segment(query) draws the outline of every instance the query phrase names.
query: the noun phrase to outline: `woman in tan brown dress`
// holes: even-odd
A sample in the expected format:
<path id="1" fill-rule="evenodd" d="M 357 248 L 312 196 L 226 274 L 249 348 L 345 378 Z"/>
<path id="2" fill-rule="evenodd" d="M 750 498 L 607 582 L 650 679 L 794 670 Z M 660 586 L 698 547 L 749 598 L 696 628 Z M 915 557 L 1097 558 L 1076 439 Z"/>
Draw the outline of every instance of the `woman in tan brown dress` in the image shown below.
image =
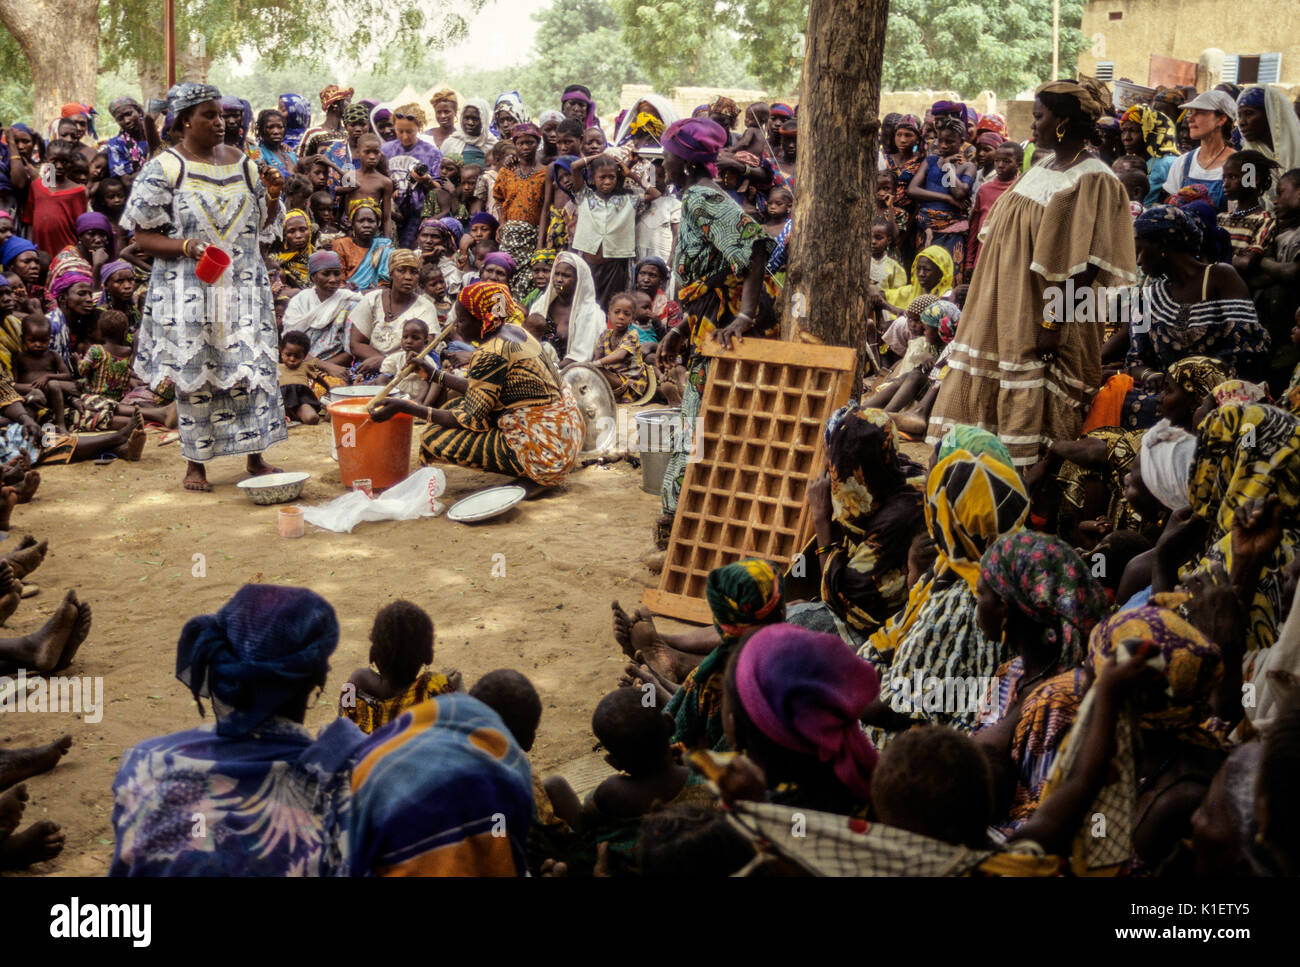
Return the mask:
<path id="1" fill-rule="evenodd" d="M 1102 107 L 1095 97 L 1075 82 L 1056 81 L 1039 88 L 1034 107 L 1034 139 L 1039 152 L 1053 152 L 1048 160 L 1029 169 L 996 203 L 981 234 L 983 245 L 970 285 L 970 293 L 949 358 L 949 367 L 930 417 L 927 442 L 937 443 L 950 424 L 971 424 L 997 434 L 1019 468 L 1038 461 L 1041 447 L 1054 439 L 1075 440 L 1101 380 L 1100 354 L 1104 328 L 1096 307 L 1104 301 L 1097 289 L 1135 282 L 1134 232 L 1125 190 L 1110 168 L 1091 154 L 1087 143 Z"/>

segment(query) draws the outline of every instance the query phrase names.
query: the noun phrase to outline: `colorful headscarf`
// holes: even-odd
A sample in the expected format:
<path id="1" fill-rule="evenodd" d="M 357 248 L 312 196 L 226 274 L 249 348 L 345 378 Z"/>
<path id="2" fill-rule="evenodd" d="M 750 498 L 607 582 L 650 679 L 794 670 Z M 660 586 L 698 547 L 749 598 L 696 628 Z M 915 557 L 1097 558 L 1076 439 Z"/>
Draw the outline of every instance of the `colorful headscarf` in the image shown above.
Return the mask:
<path id="1" fill-rule="evenodd" d="M 944 343 L 951 342 L 955 336 L 961 315 L 961 310 L 955 303 L 945 300 L 936 299 L 936 301 L 922 309 L 919 320 L 927 327 L 937 329 L 941 338 Z"/>
<path id="2" fill-rule="evenodd" d="M 76 218 L 74 232 L 78 237 L 86 231 L 97 230 L 104 232 L 108 239 L 108 251 L 110 261 L 116 259 L 117 253 L 117 232 L 111 221 L 103 214 L 94 211 L 84 213 Z"/>
<path id="3" fill-rule="evenodd" d="M 913 260 L 909 284 L 895 289 L 887 289 L 885 295 L 890 304 L 910 309 L 918 296 L 928 294 L 938 297 L 952 289 L 954 281 L 954 265 L 951 254 L 941 245 L 932 245 L 920 251 Z M 917 267 L 922 256 L 933 263 L 940 271 L 940 279 L 929 291 L 923 289 L 917 275 Z"/>
<path id="4" fill-rule="evenodd" d="M 410 249 L 394 248 L 389 255 L 388 263 L 390 276 L 393 271 L 400 268 L 419 269 L 421 265 L 421 256 L 416 252 Z"/>
<path id="5" fill-rule="evenodd" d="M 1135 219 L 1134 228 L 1136 237 L 1150 239 L 1173 250 L 1189 253 L 1197 253 L 1202 245 L 1203 234 L 1200 226 L 1195 218 L 1180 208 L 1172 205 L 1153 205 Z"/>
<path id="6" fill-rule="evenodd" d="M 527 874 L 528 830 L 532 827 L 533 789 L 529 762 L 500 716 L 485 704 L 466 694 L 447 694 L 415 706 L 370 736 L 359 752 L 352 773 L 349 835 L 351 876 L 522 876 Z"/>
<path id="7" fill-rule="evenodd" d="M 1170 197 L 1170 204 L 1182 208 L 1194 202 L 1201 201 L 1212 202 L 1212 196 L 1204 184 L 1196 183 L 1183 186 Z"/>
<path id="8" fill-rule="evenodd" d="M 1129 640 L 1154 641 L 1160 651 L 1149 661 L 1165 679 L 1168 706 L 1161 709 L 1140 711 L 1140 728 L 1191 739 L 1199 744 L 1213 744 L 1199 726 L 1212 715 L 1210 700 L 1223 672 L 1222 656 L 1218 645 L 1210 641 L 1196 628 L 1172 610 L 1153 604 L 1120 612 L 1097 625 L 1091 637 L 1088 658 L 1095 672 L 1099 673 L 1114 654 L 1122 661 L 1131 656 L 1131 650 L 1120 647 Z"/>
<path id="9" fill-rule="evenodd" d="M 370 109 L 363 103 L 360 102 L 351 104 L 344 110 L 342 120 L 345 125 L 357 124 L 362 123 L 369 124 L 370 118 Z"/>
<path id="10" fill-rule="evenodd" d="M 1005 119 L 1001 114 L 989 113 L 982 116 L 976 124 L 974 129 L 978 133 L 992 133 L 997 135 L 1004 141 L 1009 140 L 1009 131 Z"/>
<path id="11" fill-rule="evenodd" d="M 895 131 L 904 128 L 912 129 L 919 137 L 922 132 L 923 126 L 921 120 L 915 115 L 909 114 L 901 115 L 895 126 Z"/>
<path id="12" fill-rule="evenodd" d="M 666 128 L 662 119 L 649 112 L 640 112 L 632 122 L 629 129 L 631 134 L 647 133 L 657 139 L 661 138 Z"/>
<path id="13" fill-rule="evenodd" d="M 38 251 L 38 247 L 30 241 L 15 234 L 10 236 L 0 247 L 0 265 L 6 270 L 14 260 L 23 253 L 30 251 Z"/>
<path id="14" fill-rule="evenodd" d="M 361 209 L 367 208 L 374 212 L 377 216 L 382 218 L 382 206 L 375 198 L 366 195 L 365 197 L 357 198 L 349 202 L 347 211 L 350 222 L 354 217 L 356 212 Z"/>
<path id="15" fill-rule="evenodd" d="M 1211 391 L 1217 406 L 1221 406 L 1231 403 L 1241 403 L 1245 404 L 1267 402 L 1268 396 L 1267 387 L 1261 384 L 1237 379 L 1228 379 L 1214 386 Z"/>
<path id="16" fill-rule="evenodd" d="M 548 248 L 535 249 L 530 261 L 530 267 L 538 267 L 549 266 L 553 264 L 558 254 L 556 249 Z"/>
<path id="17" fill-rule="evenodd" d="M 336 85 L 331 84 L 322 89 L 319 96 L 322 109 L 327 111 L 334 105 L 352 98 L 354 92 L 353 88 L 343 89 Z"/>
<path id="18" fill-rule="evenodd" d="M 784 578 L 769 561 L 758 559 L 747 559 L 710 570 L 706 582 L 706 597 L 712 613 L 714 625 L 724 644 L 735 642 L 746 632 L 755 627 L 783 621 L 785 616 Z"/>
<path id="19" fill-rule="evenodd" d="M 782 102 L 776 102 L 771 105 L 769 110 L 770 116 L 782 118 L 793 118 L 794 114 L 793 109 L 788 105 Z"/>
<path id="20" fill-rule="evenodd" d="M 1141 129 L 1147 154 L 1151 158 L 1177 156 L 1177 132 L 1173 121 L 1164 114 L 1145 104 L 1134 104 L 1128 108 L 1121 117 L 1121 124 L 1128 123 L 1138 125 Z"/>
<path id="21" fill-rule="evenodd" d="M 452 236 L 458 246 L 464 233 L 464 228 L 458 219 L 451 216 L 446 216 L 436 220 L 436 223 L 449 232 Z"/>
<path id="22" fill-rule="evenodd" d="M 1104 590 L 1092 575 L 1088 566 L 1071 546 L 1058 538 L 1028 530 L 999 537 L 985 552 L 980 563 L 982 580 L 1004 601 L 1016 607 L 1021 613 L 1045 627 L 1043 643 L 1059 647 L 1058 666 L 1063 669 L 1077 665 L 1084 655 L 1091 630 L 1107 611 L 1108 603 Z"/>
<path id="23" fill-rule="evenodd" d="M 296 152 L 311 121 L 311 104 L 305 96 L 293 93 L 282 93 L 279 99 L 285 118 L 286 131 L 283 143 L 286 149 Z"/>
<path id="24" fill-rule="evenodd" d="M 1104 112 L 1106 106 L 1098 96 L 1096 92 L 1081 84 L 1066 80 L 1055 80 L 1042 85 L 1035 92 L 1036 96 L 1045 93 L 1068 96 L 1074 98 L 1079 104 L 1081 111 L 1094 121 Z"/>
<path id="25" fill-rule="evenodd" d="M 500 138 L 501 134 L 496 122 L 497 117 L 503 109 L 517 124 L 529 120 L 529 116 L 518 93 L 511 91 L 499 95 L 494 103 L 490 118 L 485 119 L 485 123 L 489 123 L 492 134 Z"/>
<path id="26" fill-rule="evenodd" d="M 102 265 L 99 271 L 101 289 L 113 275 L 120 271 L 131 271 L 134 275 L 134 267 L 128 262 L 121 260 L 115 260 Z"/>
<path id="27" fill-rule="evenodd" d="M 1217 386 L 1232 375 L 1231 367 L 1220 359 L 1203 356 L 1188 356 L 1169 365 L 1168 374 L 1173 383 L 1192 396 L 1199 402 Z"/>
<path id="28" fill-rule="evenodd" d="M 481 340 L 486 340 L 506 323 L 522 327 L 525 320 L 524 312 L 512 298 L 509 287 L 505 284 L 480 280 L 465 286 L 458 295 L 458 300 L 482 325 Z"/>
<path id="29" fill-rule="evenodd" d="M 90 275 L 75 270 L 63 273 L 48 286 L 49 295 L 56 299 L 75 284 L 84 283 L 93 288 L 94 283 Z"/>
<path id="30" fill-rule="evenodd" d="M 499 227 L 499 222 L 496 217 L 487 212 L 480 211 L 471 216 L 468 223 L 468 227 L 472 227 L 477 224 L 486 224 L 494 235 Z"/>
<path id="31" fill-rule="evenodd" d="M 518 269 L 516 261 L 508 253 L 501 251 L 494 251 L 486 255 L 483 260 L 483 266 L 491 265 L 504 269 L 508 277 L 512 277 Z"/>
<path id="32" fill-rule="evenodd" d="M 783 748 L 812 757 L 830 765 L 838 779 L 855 798 L 864 802 L 869 798 L 870 777 L 879 756 L 859 725 L 859 716 L 880 692 L 878 674 L 868 663 L 861 661 L 839 636 L 811 631 L 782 623 L 766 627 L 755 633 L 743 646 L 735 667 L 736 690 L 746 715 L 767 738 Z"/>
<path id="33" fill-rule="evenodd" d="M 342 270 L 342 263 L 338 254 L 328 249 L 313 252 L 308 259 L 308 271 L 309 277 L 320 271 L 331 269 Z"/>
<path id="34" fill-rule="evenodd" d="M 1003 136 L 995 132 L 987 131 L 977 135 L 974 142 L 977 145 L 981 145 L 996 148 L 1006 140 Z"/>
<path id="35" fill-rule="evenodd" d="M 443 88 L 434 92 L 431 96 L 429 102 L 431 107 L 436 107 L 438 102 L 446 101 L 459 106 L 458 96 L 455 91 L 449 88 Z"/>
<path id="36" fill-rule="evenodd" d="M 583 123 L 584 129 L 594 126 L 597 122 L 596 117 L 596 108 L 594 100 L 582 90 L 572 89 L 562 94 L 561 100 L 562 106 L 571 101 L 576 101 L 582 103 L 586 106 L 586 115 Z"/>
<path id="37" fill-rule="evenodd" d="M 528 136 L 534 137 L 540 142 L 543 140 L 541 131 L 537 126 L 528 121 L 521 121 L 516 124 L 511 133 L 511 140 L 514 141 L 521 137 Z"/>
<path id="38" fill-rule="evenodd" d="M 197 616 L 186 622 L 177 645 L 176 674 L 196 699 L 211 698 L 218 736 L 233 738 L 244 737 L 268 719 L 290 699 L 305 694 L 310 687 L 324 683 L 329 666 L 328 661 L 338 642 L 339 626 L 333 608 L 321 596 L 307 589 L 272 585 L 246 584 L 215 614 Z"/>
<path id="39" fill-rule="evenodd" d="M 220 100 L 221 96 L 220 92 L 214 85 L 190 82 L 183 82 L 175 85 L 168 91 L 166 97 L 168 110 L 174 114 L 179 115 L 182 111 L 210 100 Z"/>
<path id="40" fill-rule="evenodd" d="M 705 165 L 715 164 L 718 153 L 727 145 L 727 133 L 721 126 L 711 120 L 693 118 L 674 122 L 666 129 L 661 140 L 665 149 L 688 162 Z"/>
<path id="41" fill-rule="evenodd" d="M 737 103 L 732 99 L 722 95 L 717 95 L 709 104 L 709 110 L 711 114 L 716 113 L 738 117 L 740 113 Z"/>
<path id="42" fill-rule="evenodd" d="M 942 461 L 956 451 L 965 451 L 971 454 L 988 456 L 1014 470 L 1013 460 L 1008 449 L 996 435 L 986 430 L 967 424 L 953 424 L 946 431 L 941 438 L 937 454 L 937 461 Z"/>
<path id="43" fill-rule="evenodd" d="M 948 568 L 959 575 L 974 593 L 979 574 L 979 562 L 984 552 L 998 537 L 1019 530 L 1029 512 L 1029 499 L 1023 483 L 1015 470 L 991 456 L 957 450 L 934 465 L 927 482 L 925 516 L 928 529 L 939 550 L 934 570 L 936 577 Z"/>
<path id="44" fill-rule="evenodd" d="M 144 111 L 138 100 L 128 95 L 123 95 L 114 98 L 109 102 L 108 111 L 110 116 L 116 120 L 116 115 L 122 108 L 130 106 L 136 108 L 142 115 Z"/>

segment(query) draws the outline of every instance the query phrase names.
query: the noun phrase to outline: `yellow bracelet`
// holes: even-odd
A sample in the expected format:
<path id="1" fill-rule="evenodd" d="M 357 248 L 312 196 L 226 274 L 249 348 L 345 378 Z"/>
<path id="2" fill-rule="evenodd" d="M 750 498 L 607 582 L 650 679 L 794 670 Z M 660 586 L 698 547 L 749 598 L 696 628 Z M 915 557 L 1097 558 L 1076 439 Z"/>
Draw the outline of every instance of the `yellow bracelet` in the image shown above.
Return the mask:
<path id="1" fill-rule="evenodd" d="M 1042 328 L 1048 331 L 1059 331 L 1061 328 L 1061 324 L 1044 318 L 1041 323 Z"/>

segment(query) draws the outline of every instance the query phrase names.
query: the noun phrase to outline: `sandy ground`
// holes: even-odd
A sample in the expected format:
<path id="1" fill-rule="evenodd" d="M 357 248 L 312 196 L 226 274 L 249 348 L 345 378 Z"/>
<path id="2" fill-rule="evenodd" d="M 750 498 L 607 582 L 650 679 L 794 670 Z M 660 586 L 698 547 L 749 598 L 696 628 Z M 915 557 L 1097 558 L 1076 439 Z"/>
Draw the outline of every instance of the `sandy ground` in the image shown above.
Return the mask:
<path id="1" fill-rule="evenodd" d="M 338 611 L 342 632 L 325 693 L 308 713 L 307 726 L 315 731 L 333 719 L 340 684 L 366 659 L 375 610 L 398 597 L 416 601 L 433 616 L 437 630 L 435 665 L 463 671 L 467 686 L 487 671 L 510 666 L 529 676 L 542 696 L 544 712 L 531 763 L 544 775 L 562 764 L 594 759 L 589 717 L 600 696 L 615 686 L 625 660 L 612 640 L 609 602 L 616 597 L 629 609 L 654 579 L 639 561 L 648 547 L 659 499 L 640 490 L 641 472 L 624 463 L 575 471 L 564 491 L 517 506 L 507 517 L 469 527 L 442 518 L 362 524 L 351 534 L 338 535 L 311 528 L 303 540 L 282 540 L 275 531 L 276 509 L 251 505 L 233 485 L 245 476 L 242 459 L 226 458 L 208 466 L 214 494 L 189 494 L 178 486 L 184 469 L 177 445 L 159 449 L 152 433 L 142 462 L 46 468 L 36 501 L 16 508 L 9 547 L 27 532 L 50 540 L 50 555 L 32 578 L 42 593 L 24 602 L 7 626 L 17 634 L 43 624 L 69 587 L 94 607 L 93 629 L 68 674 L 103 677 L 104 719 L 93 725 L 70 713 L 11 713 L 0 716 L 0 748 L 42 744 L 70 732 L 74 746 L 54 771 L 28 781 L 28 820 L 51 819 L 67 831 L 63 855 L 32 870 L 55 875 L 102 875 L 108 868 L 113 849 L 111 784 L 123 752 L 143 738 L 190 728 L 200 722 L 193 700 L 174 676 L 175 644 L 189 616 L 215 611 L 245 582 L 299 584 L 321 593 Z M 342 493 L 337 467 L 329 457 L 328 427 L 297 427 L 267 455 L 276 466 L 313 473 L 300 503 L 322 502 Z M 446 504 L 504 478 L 449 467 Z M 504 554 L 506 577 L 492 577 L 493 555 Z M 193 577 L 195 554 L 206 556 L 206 577 Z"/>

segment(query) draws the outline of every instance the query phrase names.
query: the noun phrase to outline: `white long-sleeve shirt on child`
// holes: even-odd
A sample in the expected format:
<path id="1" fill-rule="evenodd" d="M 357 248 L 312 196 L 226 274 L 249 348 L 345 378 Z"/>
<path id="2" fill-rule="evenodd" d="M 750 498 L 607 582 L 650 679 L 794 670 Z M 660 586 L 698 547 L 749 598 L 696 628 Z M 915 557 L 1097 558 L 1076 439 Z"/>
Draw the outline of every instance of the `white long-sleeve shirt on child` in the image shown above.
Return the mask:
<path id="1" fill-rule="evenodd" d="M 428 379 L 417 371 L 403 380 L 394 387 L 395 390 L 401 390 L 417 401 L 422 399 L 428 387 Z M 381 373 L 386 374 L 395 379 L 400 371 L 407 365 L 410 355 L 406 350 L 399 349 L 386 356 L 380 368 Z M 431 369 L 432 363 L 427 357 L 422 361 L 426 374 Z"/>

